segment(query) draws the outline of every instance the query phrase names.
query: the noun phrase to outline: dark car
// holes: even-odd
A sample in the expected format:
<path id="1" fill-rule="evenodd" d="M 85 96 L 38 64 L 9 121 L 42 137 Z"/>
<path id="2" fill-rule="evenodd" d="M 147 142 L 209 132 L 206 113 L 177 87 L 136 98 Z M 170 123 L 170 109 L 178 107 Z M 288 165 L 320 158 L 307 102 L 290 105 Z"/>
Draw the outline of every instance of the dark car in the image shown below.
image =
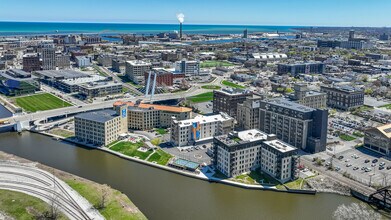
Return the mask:
<path id="1" fill-rule="evenodd" d="M 377 163 L 378 161 L 379 160 L 376 159 L 372 160 L 372 163 Z"/>
<path id="2" fill-rule="evenodd" d="M 385 169 L 390 170 L 391 168 L 391 166 L 387 166 L 387 168 Z"/>
<path id="3" fill-rule="evenodd" d="M 345 157 L 341 155 L 341 156 L 338 157 L 339 160 L 341 160 Z"/>
<path id="4" fill-rule="evenodd" d="M 363 162 L 368 163 L 371 161 L 368 159 L 367 159 Z"/>
<path id="5" fill-rule="evenodd" d="M 379 170 L 383 170 L 384 168 L 384 166 L 379 166 Z"/>

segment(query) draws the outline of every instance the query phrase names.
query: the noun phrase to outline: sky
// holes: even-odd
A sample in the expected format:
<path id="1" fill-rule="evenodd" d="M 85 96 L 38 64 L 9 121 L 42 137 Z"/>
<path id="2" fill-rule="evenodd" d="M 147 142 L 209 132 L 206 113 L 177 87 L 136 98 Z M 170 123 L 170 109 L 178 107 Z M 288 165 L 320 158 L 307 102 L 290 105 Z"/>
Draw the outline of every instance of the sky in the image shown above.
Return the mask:
<path id="1" fill-rule="evenodd" d="M 391 0 L 181 0 L 77 0 L 0 0 L 0 21 L 29 21 L 94 22 L 131 23 L 176 23 L 176 14 L 181 12 L 185 14 L 185 23 L 192 24 L 231 24 L 264 25 L 307 26 L 362 26 L 387 27 L 391 26 Z"/>

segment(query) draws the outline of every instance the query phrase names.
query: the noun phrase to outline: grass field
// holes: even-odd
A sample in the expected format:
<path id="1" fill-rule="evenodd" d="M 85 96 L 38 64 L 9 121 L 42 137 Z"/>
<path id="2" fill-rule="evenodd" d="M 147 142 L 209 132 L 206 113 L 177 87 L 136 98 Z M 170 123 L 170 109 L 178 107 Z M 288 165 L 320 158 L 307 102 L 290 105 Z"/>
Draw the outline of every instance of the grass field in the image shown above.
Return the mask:
<path id="1" fill-rule="evenodd" d="M 143 160 L 145 160 L 152 152 L 152 150 L 148 150 L 147 152 L 143 152 L 136 150 L 139 148 L 144 146 L 144 143 L 142 142 L 135 143 L 127 142 L 119 142 L 111 146 L 110 149 L 117 152 L 121 153 L 125 155 L 133 157 L 137 157 Z"/>
<path id="2" fill-rule="evenodd" d="M 215 90 L 221 89 L 221 87 L 216 85 L 205 85 L 200 88 L 206 89 Z"/>
<path id="3" fill-rule="evenodd" d="M 149 162 L 156 162 L 158 164 L 162 165 L 166 165 L 172 156 L 169 154 L 160 149 L 157 149 L 148 159 Z"/>
<path id="4" fill-rule="evenodd" d="M 355 137 L 349 135 L 343 134 L 342 134 L 339 136 L 342 140 L 347 141 L 352 141 L 356 139 Z"/>
<path id="5" fill-rule="evenodd" d="M 194 96 L 188 98 L 188 100 L 189 100 L 194 103 L 198 103 L 212 101 L 213 99 L 213 92 L 207 92 L 205 93 L 204 93 Z"/>
<path id="6" fill-rule="evenodd" d="M 0 190 L 0 211 L 7 215 L 7 216 L 11 217 L 15 219 L 46 219 L 42 215 L 50 209 L 49 205 L 43 201 L 39 199 L 23 193 L 6 190 Z M 68 219 L 62 213 L 58 219 Z"/>
<path id="7" fill-rule="evenodd" d="M 155 130 L 158 134 L 162 135 L 167 134 L 167 130 L 163 128 L 156 128 Z"/>
<path id="8" fill-rule="evenodd" d="M 96 207 L 98 207 L 102 197 L 102 193 L 106 192 L 107 194 L 106 204 L 104 208 L 98 209 L 101 214 L 107 219 L 113 219 L 115 216 L 115 219 L 147 219 L 134 205 L 125 195 L 118 191 L 110 188 L 107 186 L 91 183 L 84 182 L 77 179 L 68 179 L 64 181 L 82 196 L 87 199 L 90 203 Z"/>
<path id="9" fill-rule="evenodd" d="M 254 171 L 252 171 L 248 174 L 243 174 L 235 177 L 234 181 L 240 182 L 248 184 L 266 184 L 275 185 L 280 184 L 274 178 L 264 173 L 260 173 L 262 172 L 258 169 Z"/>
<path id="10" fill-rule="evenodd" d="M 72 106 L 71 104 L 51 94 L 47 93 L 41 93 L 43 94 L 38 94 L 34 95 L 15 98 L 15 101 L 17 105 L 25 110 L 25 111 L 30 112 L 42 111 L 60 108 L 65 107 Z"/>
<path id="11" fill-rule="evenodd" d="M 233 83 L 229 81 L 224 80 L 223 82 L 222 80 L 222 84 L 229 87 L 234 88 L 243 89 L 247 87 L 243 86 Z"/>
<path id="12" fill-rule="evenodd" d="M 387 108 L 385 109 L 391 110 L 391 104 L 388 104 L 380 107 L 385 108 Z"/>
<path id="13" fill-rule="evenodd" d="M 231 63 L 226 61 L 203 61 L 200 65 L 201 68 L 205 68 L 218 67 L 226 67 L 233 66 L 235 65 Z"/>
<path id="14" fill-rule="evenodd" d="M 50 129 L 49 133 L 60 136 L 66 138 L 74 137 L 75 135 L 74 133 L 68 130 L 63 129 L 59 128 L 56 128 L 51 130 Z"/>

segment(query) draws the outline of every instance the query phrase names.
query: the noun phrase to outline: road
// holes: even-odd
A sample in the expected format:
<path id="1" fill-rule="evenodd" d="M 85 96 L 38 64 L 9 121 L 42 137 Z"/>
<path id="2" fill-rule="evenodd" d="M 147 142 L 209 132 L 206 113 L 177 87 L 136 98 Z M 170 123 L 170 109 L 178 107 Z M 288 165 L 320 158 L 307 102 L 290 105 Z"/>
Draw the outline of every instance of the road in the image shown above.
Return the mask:
<path id="1" fill-rule="evenodd" d="M 64 213 L 68 218 L 77 220 L 94 219 L 104 219 L 102 215 L 85 199 L 65 183 L 47 172 L 39 169 L 31 165 L 22 164 L 8 161 L 0 161 L 0 189 L 4 189 L 8 190 L 21 192 L 38 198 L 55 207 Z"/>

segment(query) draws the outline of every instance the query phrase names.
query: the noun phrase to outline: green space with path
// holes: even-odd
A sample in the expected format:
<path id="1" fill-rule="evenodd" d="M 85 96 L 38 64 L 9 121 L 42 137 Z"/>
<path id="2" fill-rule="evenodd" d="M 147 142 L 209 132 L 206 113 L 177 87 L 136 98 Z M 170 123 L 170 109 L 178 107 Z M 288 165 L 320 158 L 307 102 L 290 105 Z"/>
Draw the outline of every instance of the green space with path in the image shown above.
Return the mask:
<path id="1" fill-rule="evenodd" d="M 226 67 L 233 66 L 235 65 L 227 61 L 203 61 L 202 63 L 201 61 L 200 67 L 203 68 L 220 67 Z"/>
<path id="2" fill-rule="evenodd" d="M 135 208 L 134 204 L 131 202 L 127 196 L 116 190 L 112 189 L 107 186 L 98 184 L 94 184 L 76 179 L 66 179 L 65 182 L 88 201 L 107 219 L 113 219 L 114 215 L 116 219 L 129 219 L 133 220 L 140 219 L 147 219 L 139 210 Z M 104 207 L 101 207 L 102 197 L 105 193 L 105 203 Z"/>
<path id="3" fill-rule="evenodd" d="M 15 98 L 14 100 L 16 104 L 17 105 L 23 109 L 28 112 L 32 112 L 49 110 L 72 106 L 73 105 L 51 94 L 47 93 L 40 93 L 42 94 L 38 94 L 20 97 Z"/>
<path id="4" fill-rule="evenodd" d="M 389 104 L 381 106 L 381 108 L 385 108 L 389 110 L 391 110 L 391 104 Z"/>
<path id="5" fill-rule="evenodd" d="M 148 159 L 149 162 L 156 162 L 158 164 L 162 165 L 166 165 L 168 162 L 172 157 L 173 156 L 160 149 L 157 149 Z"/>
<path id="6" fill-rule="evenodd" d="M 22 193 L 13 191 L 5 190 L 0 190 L 0 212 L 1 212 L 9 217 L 16 219 L 48 219 L 44 217 L 46 213 L 49 213 L 50 207 L 47 203 L 38 198 Z M 60 213 L 59 217 L 56 219 L 68 219 L 64 214 Z"/>
<path id="7" fill-rule="evenodd" d="M 225 80 L 223 80 L 222 83 L 223 85 L 233 88 L 241 89 L 245 89 L 247 87 L 240 85 L 236 84 L 232 82 Z"/>
<path id="8" fill-rule="evenodd" d="M 166 129 L 162 128 L 156 128 L 155 130 L 158 134 L 163 135 L 168 133 Z"/>
<path id="9" fill-rule="evenodd" d="M 137 157 L 143 160 L 144 160 L 154 151 L 151 149 L 145 152 L 139 151 L 138 149 L 144 146 L 144 143 L 140 141 L 141 142 L 134 143 L 125 141 L 121 141 L 111 145 L 109 148 L 114 151 L 121 153 L 125 155 L 133 157 Z"/>
<path id="10" fill-rule="evenodd" d="M 217 90 L 221 89 L 221 87 L 216 85 L 203 85 L 205 86 L 200 87 L 204 89 Z"/>
<path id="11" fill-rule="evenodd" d="M 202 93 L 188 98 L 188 100 L 189 100 L 194 103 L 199 103 L 211 101 L 213 100 L 213 92 L 205 92 L 207 93 Z"/>

